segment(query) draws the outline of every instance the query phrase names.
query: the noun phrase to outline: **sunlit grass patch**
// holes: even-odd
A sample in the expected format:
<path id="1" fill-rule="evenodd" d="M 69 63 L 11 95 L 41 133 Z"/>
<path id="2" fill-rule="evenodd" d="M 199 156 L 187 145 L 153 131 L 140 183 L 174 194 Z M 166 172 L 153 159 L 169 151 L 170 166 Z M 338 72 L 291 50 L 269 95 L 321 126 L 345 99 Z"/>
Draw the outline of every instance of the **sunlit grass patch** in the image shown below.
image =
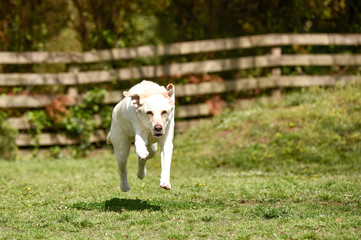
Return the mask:
<path id="1" fill-rule="evenodd" d="M 194 153 L 198 151 L 197 162 L 202 166 L 234 166 L 246 169 L 254 168 L 258 166 L 262 168 L 271 166 L 280 167 L 285 164 L 296 163 L 306 163 L 325 164 L 328 170 L 336 171 L 340 167 L 347 167 L 347 163 L 358 161 L 361 155 L 361 136 L 360 132 L 361 126 L 361 97 L 359 97 L 361 89 L 358 85 L 352 87 L 329 89 L 315 88 L 292 93 L 284 96 L 284 100 L 270 105 L 261 104 L 245 110 L 237 111 L 226 111 L 222 116 L 215 120 L 211 126 L 202 127 L 181 136 L 177 139 L 181 149 Z M 199 152 L 196 147 L 205 145 L 202 139 L 207 139 L 207 152 L 202 147 Z M 185 147 L 189 140 L 194 144 Z M 217 137 L 209 139 L 209 135 Z"/>
<path id="2" fill-rule="evenodd" d="M 78 159 L 35 159 L 10 161 L 0 161 L 0 239 L 7 239 L 302 239 L 360 239 L 361 235 L 360 136 L 360 100 L 357 93 L 361 91 L 360 87 L 348 87 L 343 89 L 310 89 L 284 96 L 284 100 L 274 104 L 260 104 L 249 109 L 225 112 L 222 116 L 198 128 L 176 136 L 174 143 L 175 148 L 171 174 L 172 191 L 159 188 L 160 162 L 159 156 L 147 162 L 148 176 L 142 180 L 137 179 L 137 159 L 133 151 L 128 161 L 128 175 L 131 191 L 123 194 L 119 188 L 119 177 L 114 157 L 110 152 L 96 158 Z"/>

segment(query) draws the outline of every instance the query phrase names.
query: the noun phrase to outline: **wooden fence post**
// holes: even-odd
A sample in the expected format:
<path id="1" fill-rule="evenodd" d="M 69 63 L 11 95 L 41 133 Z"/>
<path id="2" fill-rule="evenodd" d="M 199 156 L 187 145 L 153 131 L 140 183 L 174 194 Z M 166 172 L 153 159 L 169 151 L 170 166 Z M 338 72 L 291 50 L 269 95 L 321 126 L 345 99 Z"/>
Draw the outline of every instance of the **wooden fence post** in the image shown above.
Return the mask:
<path id="1" fill-rule="evenodd" d="M 67 89 L 67 96 L 72 97 L 77 97 L 78 95 L 78 90 L 76 86 L 69 86 Z M 66 64 L 67 72 L 75 73 L 79 73 L 79 66 L 70 64 Z"/>
<path id="2" fill-rule="evenodd" d="M 272 78 L 276 79 L 280 78 L 282 74 L 282 70 L 281 67 L 276 67 L 271 70 Z M 275 58 L 277 58 L 281 57 L 282 53 L 282 48 L 280 47 L 274 47 L 276 48 L 272 48 L 271 52 L 271 56 Z M 279 99 L 281 98 L 281 88 L 275 88 L 277 89 L 273 89 L 271 93 L 272 97 L 272 98 Z"/>

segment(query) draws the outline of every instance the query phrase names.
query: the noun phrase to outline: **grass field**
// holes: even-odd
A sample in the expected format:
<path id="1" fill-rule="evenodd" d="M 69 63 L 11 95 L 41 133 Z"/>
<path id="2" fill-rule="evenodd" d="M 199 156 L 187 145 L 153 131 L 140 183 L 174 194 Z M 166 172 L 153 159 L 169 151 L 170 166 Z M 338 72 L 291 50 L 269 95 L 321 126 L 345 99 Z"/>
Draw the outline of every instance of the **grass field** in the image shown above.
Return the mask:
<path id="1" fill-rule="evenodd" d="M 114 158 L 109 151 L 100 156 L 83 159 L 30 159 L 25 157 L 14 161 L 0 161 L 0 239 L 298 239 L 361 239 L 361 86 L 340 89 L 313 89 L 290 93 L 282 101 L 272 104 L 258 104 L 249 109 L 226 112 L 209 123 L 176 136 L 171 178 L 173 190 L 169 191 L 159 188 L 160 162 L 158 157 L 148 162 L 148 176 L 142 180 L 136 178 L 136 157 L 133 151 L 128 163 L 128 174 L 131 191 L 123 194 L 119 188 L 119 179 Z"/>

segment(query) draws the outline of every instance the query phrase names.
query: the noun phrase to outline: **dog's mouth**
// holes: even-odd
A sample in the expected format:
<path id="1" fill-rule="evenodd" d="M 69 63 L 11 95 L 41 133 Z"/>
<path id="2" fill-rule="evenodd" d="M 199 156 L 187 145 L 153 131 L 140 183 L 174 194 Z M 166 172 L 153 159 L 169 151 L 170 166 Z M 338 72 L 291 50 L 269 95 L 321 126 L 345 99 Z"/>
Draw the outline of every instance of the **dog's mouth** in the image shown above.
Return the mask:
<path id="1" fill-rule="evenodd" d="M 156 137 L 160 137 L 164 134 L 160 133 L 155 133 L 154 136 Z"/>

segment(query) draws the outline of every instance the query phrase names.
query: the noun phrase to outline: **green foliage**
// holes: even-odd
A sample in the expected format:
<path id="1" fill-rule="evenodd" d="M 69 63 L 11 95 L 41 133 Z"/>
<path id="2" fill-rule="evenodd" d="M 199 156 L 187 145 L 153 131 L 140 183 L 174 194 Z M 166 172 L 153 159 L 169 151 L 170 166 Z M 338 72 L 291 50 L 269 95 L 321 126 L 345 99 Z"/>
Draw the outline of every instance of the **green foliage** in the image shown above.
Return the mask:
<path id="1" fill-rule="evenodd" d="M 130 3 L 125 1 L 118 1 L 112 2 L 111 6 L 106 2 L 98 1 L 97 3 L 88 0 L 80 1 L 73 0 L 70 5 L 74 15 L 73 20 L 77 27 L 75 29 L 82 44 L 84 50 L 120 47 L 156 42 L 158 37 L 155 34 L 155 28 L 157 24 L 157 20 L 154 13 L 165 9 L 168 4 L 169 0 L 153 1 L 135 0 Z"/>
<path id="2" fill-rule="evenodd" d="M 0 3 L 0 23 L 2 27 L 0 31 L 1 40 L 0 51 L 18 51 L 43 50 L 47 41 L 58 34 L 60 30 L 66 27 L 69 19 L 69 14 L 67 5 L 69 1 L 65 0 L 54 1 L 50 0 L 39 1 L 35 0 L 24 1 L 18 0 L 14 0 L 12 1 L 4 1 Z"/>
<path id="3" fill-rule="evenodd" d="M 104 101 L 104 97 L 106 92 L 105 90 L 100 90 L 95 88 L 87 92 L 84 97 L 80 103 L 70 108 L 69 114 L 62 121 L 68 134 L 80 140 L 79 146 L 74 149 L 73 155 L 78 156 L 86 156 L 91 146 L 91 144 L 89 140 L 91 135 L 97 126 L 96 122 L 94 118 L 94 114 L 100 113 Z"/>
<path id="4" fill-rule="evenodd" d="M 49 157 L 55 159 L 59 159 L 64 157 L 62 150 L 60 146 L 53 146 L 55 147 L 50 147 L 48 153 L 49 153 Z"/>
<path id="5" fill-rule="evenodd" d="M 60 0 L 56 1 L 46 0 L 41 1 L 33 0 L 26 1 L 14 0 L 0 3 L 0 10 L 1 40 L 0 50 L 15 51 L 38 50 L 50 49 L 48 47 L 67 49 L 79 49 L 79 43 L 83 50 L 99 49 L 179 41 L 204 39 L 279 32 L 359 32 L 361 25 L 361 3 L 357 0 L 316 0 L 310 1 L 296 0 L 284 2 L 273 0 L 256 0 L 251 3 L 245 0 L 181 1 L 159 0 L 151 0 L 115 1 L 110 4 L 106 1 L 76 0 Z M 63 39 L 65 32 L 72 32 Z M 57 42 L 56 38 L 63 38 Z"/>
<path id="6" fill-rule="evenodd" d="M 43 131 L 44 128 L 49 127 L 50 127 L 52 123 L 51 120 L 44 110 L 36 110 L 34 111 L 30 111 L 26 112 L 26 117 L 29 121 L 31 125 L 31 126 L 28 130 L 29 133 L 33 136 L 34 146 L 34 155 L 36 155 L 39 146 L 39 142 L 40 136 Z"/>
<path id="7" fill-rule="evenodd" d="M 328 1 L 320 0 L 307 1 L 299 0 L 288 1 L 264 0 L 258 0 L 250 2 L 245 0 L 236 0 L 192 1 L 188 0 L 186 1 L 171 1 L 166 10 L 157 14 L 160 20 L 159 35 L 161 35 L 165 41 L 174 42 L 174 41 L 204 39 L 234 36 L 258 34 L 266 33 L 299 32 L 359 32 L 361 19 L 361 3 L 356 0 L 349 0 L 345 1 L 333 0 Z"/>
<path id="8" fill-rule="evenodd" d="M 7 119 L 8 118 L 6 114 L 2 111 L 0 111 L 0 133 L 1 131 L 0 138 L 0 159 L 15 159 L 17 147 L 15 143 L 15 138 L 17 135 L 17 131 L 11 127 Z"/>
<path id="9" fill-rule="evenodd" d="M 101 90 L 97 88 L 94 88 L 86 93 L 79 104 L 69 107 L 67 114 L 63 114 L 63 117 L 60 122 L 58 119 L 52 119 L 45 110 L 26 111 L 26 118 L 30 121 L 31 127 L 28 131 L 32 136 L 34 144 L 34 150 L 33 155 L 37 155 L 38 151 L 40 135 L 52 128 L 56 129 L 58 133 L 63 133 L 80 141 L 79 145 L 72 148 L 72 156 L 85 156 L 88 154 L 91 147 L 90 137 L 94 130 L 100 128 L 109 129 L 111 122 L 111 118 L 112 106 L 108 106 L 104 104 L 104 97 L 107 90 Z M 50 148 L 49 153 L 51 158 L 59 158 L 63 156 L 60 146 L 57 146 Z M 100 116 L 101 120 L 93 117 L 97 114 Z"/>

